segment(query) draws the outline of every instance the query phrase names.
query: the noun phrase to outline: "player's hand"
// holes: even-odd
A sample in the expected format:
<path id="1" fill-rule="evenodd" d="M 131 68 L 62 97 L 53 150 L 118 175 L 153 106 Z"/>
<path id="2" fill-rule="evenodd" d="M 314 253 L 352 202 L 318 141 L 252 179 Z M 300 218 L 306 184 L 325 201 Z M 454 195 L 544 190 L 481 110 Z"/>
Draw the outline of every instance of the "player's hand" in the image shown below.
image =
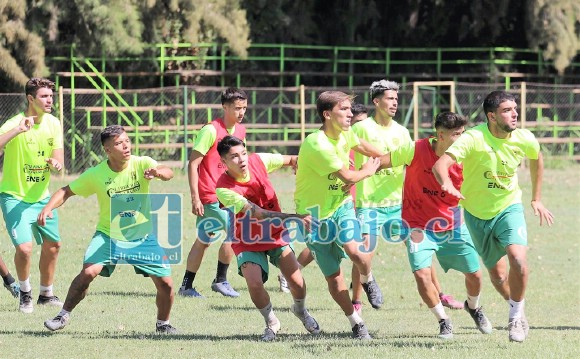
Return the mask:
<path id="1" fill-rule="evenodd" d="M 361 170 L 368 171 L 368 173 L 372 175 L 373 174 L 379 169 L 380 165 L 380 159 L 378 158 L 369 158 L 369 160 L 362 165 Z"/>
<path id="2" fill-rule="evenodd" d="M 19 128 L 20 132 L 26 132 L 30 130 L 34 124 L 34 118 L 38 117 L 36 116 L 28 116 L 30 117 L 25 117 L 20 121 Z"/>
<path id="3" fill-rule="evenodd" d="M 193 199 L 195 200 L 192 200 L 192 213 L 197 216 L 203 216 L 204 214 L 204 208 L 202 203 L 201 200 L 197 199 L 198 200 Z"/>
<path id="4" fill-rule="evenodd" d="M 156 168 L 149 168 L 144 171 L 144 175 L 145 179 L 150 180 L 159 176 L 159 174 Z"/>
<path id="5" fill-rule="evenodd" d="M 541 226 L 545 223 L 549 226 L 551 226 L 554 222 L 554 217 L 552 213 L 546 208 L 544 206 L 542 202 L 538 200 L 531 201 L 531 205 L 534 211 L 534 215 L 540 217 L 540 226 Z"/>
<path id="6" fill-rule="evenodd" d="M 446 181 L 441 187 L 442 190 L 457 198 L 461 199 L 465 199 L 465 198 L 461 193 L 460 191 L 456 189 L 454 185 L 452 184 L 450 180 L 448 181 Z"/>
<path id="7" fill-rule="evenodd" d="M 350 184 L 345 184 L 341 187 L 342 191 L 346 194 L 348 194 L 353 186 L 355 186 L 356 185 L 352 183 Z"/>
<path id="8" fill-rule="evenodd" d="M 46 206 L 41 210 L 37 218 L 37 224 L 40 226 L 45 226 L 46 224 L 46 219 L 47 217 L 52 219 L 53 217 L 53 215 L 52 210 L 48 210 Z"/>
<path id="9" fill-rule="evenodd" d="M 305 231 L 308 232 L 310 231 L 313 225 L 318 225 L 318 221 L 310 215 L 297 215 L 303 218 L 302 219 L 302 220 L 305 226 Z"/>
<path id="10" fill-rule="evenodd" d="M 59 172 L 62 170 L 62 165 L 60 162 L 53 158 L 47 158 L 46 161 L 51 169 L 56 171 Z"/>

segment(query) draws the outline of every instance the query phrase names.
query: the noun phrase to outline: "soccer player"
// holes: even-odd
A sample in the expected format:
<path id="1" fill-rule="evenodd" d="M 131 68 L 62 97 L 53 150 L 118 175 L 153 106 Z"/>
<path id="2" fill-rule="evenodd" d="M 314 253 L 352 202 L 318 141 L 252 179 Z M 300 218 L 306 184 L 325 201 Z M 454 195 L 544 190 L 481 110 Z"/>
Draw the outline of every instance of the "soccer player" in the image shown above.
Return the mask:
<path id="1" fill-rule="evenodd" d="M 351 120 L 351 126 L 362 120 L 366 119 L 368 116 L 368 111 L 365 105 L 358 103 L 353 102 L 352 105 L 351 111 L 353 115 L 352 119 Z"/>
<path id="2" fill-rule="evenodd" d="M 433 172 L 444 191 L 451 195 L 462 199 L 460 203 L 464 208 L 465 222 L 473 240 L 474 245 L 490 275 L 494 287 L 509 303 L 508 333 L 510 341 L 524 342 L 529 328 L 524 310 L 524 300 L 528 277 L 528 269 L 526 257 L 527 243 L 527 235 L 522 203 L 522 192 L 518 184 L 517 170 L 523 157 L 530 158 L 530 173 L 532 184 L 532 198 L 531 205 L 536 216 L 540 216 L 540 226 L 544 223 L 551 225 L 554 220 L 552 213 L 541 202 L 541 189 L 543 173 L 543 161 L 538 142 L 533 134 L 528 130 L 517 128 L 518 111 L 514 96 L 504 91 L 494 91 L 487 95 L 483 103 L 483 108 L 487 122 L 470 129 L 453 144 L 446 151 L 434 165 Z M 454 186 L 450 177 L 450 168 L 456 163 L 463 164 L 464 181 L 460 191 Z M 502 258 L 507 255 L 509 262 L 509 272 L 506 263 Z"/>
<path id="3" fill-rule="evenodd" d="M 19 284 L 13 277 L 9 271 L 5 263 L 0 256 L 0 275 L 2 278 L 5 287 L 10 293 L 13 297 L 18 298 L 19 296 L 20 288 Z"/>
<path id="4" fill-rule="evenodd" d="M 368 117 L 368 111 L 366 107 L 362 104 L 353 102 L 351 109 L 353 116 L 351 120 L 351 126 L 358 122 L 363 120 Z M 300 268 L 301 269 L 306 266 L 312 262 L 313 258 L 307 246 L 301 252 L 298 260 Z M 280 273 L 278 277 L 280 291 L 287 293 L 291 292 L 290 291 L 284 276 Z M 362 305 L 360 301 L 355 302 L 353 298 L 353 305 L 360 315 Z M 354 151 L 350 151 L 349 157 L 351 166 L 348 167 L 354 169 Z M 355 185 L 350 187 L 350 192 L 354 200 L 356 191 Z"/>
<path id="5" fill-rule="evenodd" d="M 369 302 L 373 305 L 380 305 L 380 290 L 372 275 L 370 254 L 360 250 L 361 231 L 359 223 L 355 216 L 353 200 L 349 192 L 349 186 L 374 174 L 381 162 L 376 158 L 371 158 L 357 171 L 349 170 L 349 153 L 351 149 L 372 156 L 378 153 L 376 149 L 358 138 L 350 128 L 352 97 L 340 91 L 327 91 L 320 94 L 317 100 L 317 112 L 323 123 L 322 128 L 308 135 L 299 150 L 295 197 L 297 214 L 309 214 L 321 224 L 313 227 L 308 239 L 307 244 L 327 281 L 330 294 L 346 315 L 352 327 L 353 337 L 361 339 L 370 339 L 367 328 L 359 315 L 354 311 L 340 265 L 341 260 L 347 255 L 359 269 Z"/>
<path id="6" fill-rule="evenodd" d="M 216 274 L 211 286 L 212 290 L 228 297 L 238 297 L 239 293 L 233 289 L 227 279 L 227 271 L 233 256 L 233 252 L 231 248 L 231 237 L 233 229 L 229 223 L 228 213 L 220 207 L 215 191 L 215 184 L 225 170 L 216 149 L 217 145 L 221 139 L 228 135 L 233 135 L 245 141 L 246 128 L 241 124 L 247 109 L 247 96 L 244 91 L 236 88 L 228 88 L 222 92 L 221 101 L 224 114 L 223 118 L 219 118 L 204 126 L 197 135 L 189 161 L 188 174 L 193 214 L 197 216 L 197 237 L 188 255 L 184 277 L 178 294 L 187 297 L 203 297 L 193 286 L 193 282 L 202 262 L 206 250 L 209 246 L 211 241 L 215 240 L 216 232 L 206 233 L 202 225 L 207 219 L 214 218 L 219 223 L 220 227 L 212 226 L 215 231 L 225 230 L 226 236 L 220 247 Z"/>
<path id="7" fill-rule="evenodd" d="M 305 307 L 306 286 L 290 243 L 291 239 L 284 225 L 285 219 L 292 218 L 294 223 L 300 221 L 309 226 L 312 219 L 311 215 L 301 216 L 294 214 L 281 213 L 280 205 L 273 187 L 268 177 L 269 173 L 283 166 L 296 166 L 297 156 L 285 156 L 277 154 L 248 154 L 243 141 L 233 136 L 227 136 L 219 142 L 217 150 L 227 170 L 217 181 L 216 192 L 219 200 L 225 207 L 232 208 L 236 215 L 235 226 L 235 238 L 232 247 L 237 258 L 239 272 L 246 280 L 251 299 L 264 318 L 266 325 L 262 340 L 267 341 L 274 340 L 280 327 L 280 322 L 274 313 L 268 293 L 263 284 L 268 280 L 269 270 L 268 260 L 281 270 L 287 280 L 289 288 L 294 300 L 291 310 L 294 315 L 299 318 L 308 332 L 315 334 L 320 332 L 319 325 Z"/>
<path id="8" fill-rule="evenodd" d="M 484 314 L 479 302 L 482 280 L 478 256 L 468 231 L 462 220 L 457 198 L 442 192 L 431 170 L 436 161 L 463 132 L 467 119 L 452 112 L 442 112 L 435 117 L 436 137 L 428 138 L 406 143 L 384 156 L 391 167 L 406 166 L 402 203 L 403 236 L 405 240 L 409 262 L 415 278 L 420 296 L 439 322 L 439 338 L 450 339 L 453 335 L 451 321 L 445 312 L 437 287 L 433 278 L 432 257 L 436 254 L 440 264 L 446 272 L 451 268 L 464 273 L 467 292 L 467 299 L 464 306 L 481 332 L 487 334 L 491 333 L 492 325 Z M 450 168 L 451 183 L 459 189 L 463 179 L 460 165 L 456 164 Z"/>
<path id="9" fill-rule="evenodd" d="M 363 240 L 371 258 L 377 245 L 377 240 L 381 235 L 381 229 L 385 223 L 389 223 L 401 219 L 401 203 L 404 173 L 404 167 L 398 167 L 381 169 L 370 177 L 356 183 L 356 214 L 362 226 Z M 408 130 L 393 119 L 397 111 L 399 86 L 395 81 L 380 80 L 372 83 L 370 87 L 370 95 L 375 108 L 375 114 L 353 125 L 352 130 L 358 137 L 364 139 L 384 153 L 391 152 L 403 144 L 411 142 L 411 138 Z M 362 290 L 359 280 L 360 276 L 355 265 L 352 272 L 353 288 L 353 305 L 360 306 Z M 368 156 L 358 153 L 354 153 L 355 167 L 359 167 L 368 160 Z M 383 303 L 382 295 L 376 303 L 370 303 L 377 310 Z M 398 231 L 392 234 L 398 243 L 399 235 Z M 389 238 L 384 238 L 390 241 L 392 233 L 387 233 Z"/>
<path id="10" fill-rule="evenodd" d="M 33 313 L 32 290 L 30 282 L 30 269 L 33 238 L 41 248 L 39 264 L 40 278 L 40 288 L 37 305 L 62 306 L 62 302 L 53 293 L 53 283 L 58 256 L 61 245 L 58 227 L 58 218 L 56 210 L 45 226 L 41 227 L 36 224 L 36 218 L 49 199 L 48 189 L 52 170 L 61 171 L 64 161 L 62 130 L 60 121 L 50 114 L 52 110 L 54 83 L 48 79 L 32 78 L 25 85 L 27 109 L 6 121 L 0 128 L 0 149 L 4 149 L 3 175 L 0 185 L 0 204 L 8 233 L 15 248 L 14 262 L 20 287 L 20 297 L 19 310 L 24 313 Z"/>
<path id="11" fill-rule="evenodd" d="M 88 293 L 89 286 L 98 275 L 105 277 L 111 276 L 119 260 L 125 260 L 134 267 L 135 272 L 151 278 L 157 290 L 156 302 L 157 308 L 156 333 L 173 334 L 178 331 L 168 322 L 174 297 L 171 271 L 164 251 L 152 231 L 150 215 L 149 192 L 150 181 L 156 177 L 166 182 L 173 177 L 173 171 L 169 168 L 159 164 L 151 158 L 131 155 L 131 141 L 122 126 L 114 125 L 105 128 L 101 133 L 101 142 L 108 159 L 87 170 L 71 183 L 55 192 L 38 216 L 38 226 L 45 226 L 52 215 L 52 210 L 66 202 L 67 199 L 75 195 L 86 197 L 96 193 L 99 206 L 99 219 L 95 233 L 85 253 L 82 271 L 72 280 L 63 308 L 55 317 L 44 322 L 45 327 L 52 331 L 64 328 L 70 321 L 71 312 Z M 130 231 L 122 229 L 118 221 L 129 220 Z"/>

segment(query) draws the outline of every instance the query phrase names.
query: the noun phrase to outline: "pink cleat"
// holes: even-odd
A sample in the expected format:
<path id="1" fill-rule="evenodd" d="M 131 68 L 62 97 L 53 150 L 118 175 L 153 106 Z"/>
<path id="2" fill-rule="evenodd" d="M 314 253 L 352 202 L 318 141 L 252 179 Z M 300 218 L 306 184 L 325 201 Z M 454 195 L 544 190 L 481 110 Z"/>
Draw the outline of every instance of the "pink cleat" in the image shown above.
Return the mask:
<path id="1" fill-rule="evenodd" d="M 465 308 L 464 307 L 464 303 L 458 301 L 454 299 L 451 295 L 442 294 L 439 296 L 441 301 L 442 305 L 448 308 L 456 310 Z"/>

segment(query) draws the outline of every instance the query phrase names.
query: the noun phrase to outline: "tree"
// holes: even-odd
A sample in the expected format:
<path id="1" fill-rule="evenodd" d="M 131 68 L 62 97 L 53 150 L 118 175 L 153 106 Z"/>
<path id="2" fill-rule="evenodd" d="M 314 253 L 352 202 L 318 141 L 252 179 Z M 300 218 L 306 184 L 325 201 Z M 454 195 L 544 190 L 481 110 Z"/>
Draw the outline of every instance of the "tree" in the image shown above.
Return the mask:
<path id="1" fill-rule="evenodd" d="M 531 29 L 528 33 L 528 39 L 531 47 L 539 48 L 543 50 L 543 55 L 545 59 L 550 59 L 554 61 L 554 66 L 561 75 L 571 62 L 578 54 L 580 50 L 580 3 L 576 0 L 529 0 L 531 4 L 527 19 Z"/>
<path id="2" fill-rule="evenodd" d="M 127 55 L 143 55 L 147 45 L 159 42 L 187 42 L 191 43 L 225 41 L 232 53 L 246 58 L 249 45 L 249 26 L 245 17 L 245 11 L 241 9 L 239 0 L 46 0 L 42 1 L 30 0 L 0 0 L 0 75 L 11 81 L 21 85 L 31 76 L 47 75 L 44 59 L 45 46 L 60 49 L 59 55 L 63 55 L 62 46 L 75 45 L 75 55 L 117 57 Z"/>
<path id="3" fill-rule="evenodd" d="M 27 29 L 24 22 L 26 11 L 26 0 L 0 0 L 0 80 L 3 84 L 4 91 L 13 90 L 17 88 L 21 88 L 28 80 L 28 75 L 35 77 L 47 75 L 47 70 L 44 64 L 44 49 L 41 38 Z"/>

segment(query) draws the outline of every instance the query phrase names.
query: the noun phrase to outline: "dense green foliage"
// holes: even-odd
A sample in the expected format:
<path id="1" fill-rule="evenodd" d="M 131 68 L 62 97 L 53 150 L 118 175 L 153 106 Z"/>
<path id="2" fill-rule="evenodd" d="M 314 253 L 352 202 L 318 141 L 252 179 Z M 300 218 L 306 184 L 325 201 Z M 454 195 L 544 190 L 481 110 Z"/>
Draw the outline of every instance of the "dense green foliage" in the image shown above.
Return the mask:
<path id="1" fill-rule="evenodd" d="M 277 43 L 395 47 L 480 47 L 501 46 L 540 49 L 547 60 L 553 60 L 555 69 L 562 75 L 580 50 L 580 3 L 575 0 L 408 0 L 369 0 L 365 1 L 345 0 L 333 2 L 331 6 L 324 0 L 46 0 L 0 0 L 0 82 L 20 86 L 28 77 L 46 74 L 45 49 L 51 50 L 50 55 L 64 56 L 68 52 L 62 46 L 74 45 L 76 55 L 104 55 L 112 57 L 131 55 L 143 55 L 145 44 L 187 42 L 195 44 L 202 42 L 225 42 L 232 53 L 244 58 L 251 41 L 255 43 Z M 204 62 L 193 64 L 167 64 L 168 69 L 204 68 Z M 204 51 L 194 48 L 175 50 L 177 54 Z"/>

